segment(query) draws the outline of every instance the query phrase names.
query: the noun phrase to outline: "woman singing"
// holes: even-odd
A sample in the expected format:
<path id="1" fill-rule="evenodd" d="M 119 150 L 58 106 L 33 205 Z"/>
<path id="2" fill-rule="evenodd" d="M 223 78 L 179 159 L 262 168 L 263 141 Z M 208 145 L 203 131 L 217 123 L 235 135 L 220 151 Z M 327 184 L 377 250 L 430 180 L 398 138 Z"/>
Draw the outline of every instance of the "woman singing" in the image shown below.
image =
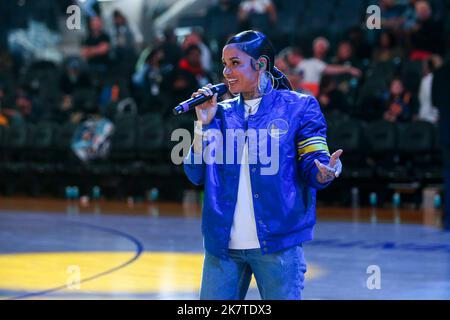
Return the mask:
<path id="1" fill-rule="evenodd" d="M 205 186 L 202 220 L 205 254 L 200 299 L 244 299 L 253 273 L 262 299 L 301 299 L 306 266 L 302 244 L 312 239 L 316 216 L 315 212 L 316 190 L 326 187 L 341 173 L 342 165 L 339 158 L 343 150 L 338 150 L 330 156 L 326 141 L 326 124 L 318 103 L 314 97 L 292 91 L 289 81 L 274 65 L 274 49 L 265 35 L 256 31 L 246 31 L 233 36 L 223 48 L 223 74 L 228 84 L 229 91 L 237 97 L 217 103 L 217 94 L 213 94 L 209 85 L 197 90 L 192 97 L 202 94 L 211 96 L 210 100 L 196 108 L 197 118 L 194 141 L 184 163 L 185 172 L 192 183 Z M 222 152 L 222 161 L 206 161 L 205 152 L 212 142 L 223 141 L 214 145 L 227 146 L 225 151 L 214 150 L 216 156 Z M 238 143 L 237 132 L 245 132 L 243 143 Z M 269 149 L 271 159 L 266 162 Z M 216 136 L 221 132 L 221 140 Z"/>

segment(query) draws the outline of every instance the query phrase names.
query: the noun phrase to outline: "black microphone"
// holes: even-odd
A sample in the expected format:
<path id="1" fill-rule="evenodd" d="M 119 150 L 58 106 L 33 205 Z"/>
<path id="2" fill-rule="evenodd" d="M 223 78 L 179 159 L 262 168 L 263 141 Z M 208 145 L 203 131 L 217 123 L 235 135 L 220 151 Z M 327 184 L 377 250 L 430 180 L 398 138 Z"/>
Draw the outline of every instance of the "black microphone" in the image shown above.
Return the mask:
<path id="1" fill-rule="evenodd" d="M 182 102 L 176 107 L 173 110 L 174 115 L 176 115 L 184 113 L 190 110 L 212 98 L 212 96 L 205 96 L 204 94 L 200 94 L 200 95 Z M 213 94 L 218 93 L 218 97 L 219 97 L 226 93 L 228 89 L 227 90 L 227 86 L 223 83 L 222 83 L 215 85 L 210 88 L 213 93 Z"/>

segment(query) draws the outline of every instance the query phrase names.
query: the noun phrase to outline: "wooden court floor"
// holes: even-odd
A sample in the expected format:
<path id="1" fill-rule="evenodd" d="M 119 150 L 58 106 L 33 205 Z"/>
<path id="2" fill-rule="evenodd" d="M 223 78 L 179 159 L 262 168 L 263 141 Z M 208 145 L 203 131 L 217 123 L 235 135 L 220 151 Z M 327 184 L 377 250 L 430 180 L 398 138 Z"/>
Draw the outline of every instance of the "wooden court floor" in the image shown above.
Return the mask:
<path id="1" fill-rule="evenodd" d="M 0 299 L 198 299 L 203 259 L 203 248 L 200 225 L 201 221 L 201 208 L 196 204 L 184 205 L 177 203 L 118 201 L 79 202 L 56 199 L 22 198 L 0 198 Z M 303 297 L 307 299 L 450 299 L 450 233 L 441 231 L 439 224 L 440 212 L 435 210 L 421 210 L 361 208 L 329 208 L 319 207 L 314 240 L 304 245 L 308 267 Z M 256 286 L 253 281 L 246 299 L 260 299 Z"/>

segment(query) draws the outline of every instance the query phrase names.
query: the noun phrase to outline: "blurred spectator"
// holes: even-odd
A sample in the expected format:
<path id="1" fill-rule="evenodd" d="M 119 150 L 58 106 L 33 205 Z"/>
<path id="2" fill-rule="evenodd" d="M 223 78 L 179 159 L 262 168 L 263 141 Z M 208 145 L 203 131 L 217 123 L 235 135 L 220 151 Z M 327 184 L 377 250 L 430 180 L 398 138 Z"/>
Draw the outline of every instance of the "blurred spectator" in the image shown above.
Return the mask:
<path id="1" fill-rule="evenodd" d="M 327 112 L 338 111 L 343 113 L 347 113 L 349 112 L 347 104 L 345 97 L 343 93 L 337 89 L 337 85 L 336 81 L 333 77 L 329 76 L 325 76 L 321 79 L 319 95 L 318 99 L 323 112 Z"/>
<path id="2" fill-rule="evenodd" d="M 417 16 L 416 15 L 416 10 L 415 6 L 417 1 L 419 0 L 409 0 L 409 1 L 402 16 L 403 16 L 403 26 L 402 26 L 404 30 L 409 30 L 413 28 L 413 27 L 416 23 Z"/>
<path id="3" fill-rule="evenodd" d="M 197 46 L 193 45 L 186 49 L 184 56 L 180 61 L 177 67 L 174 69 L 164 78 L 162 87 L 164 93 L 164 97 L 166 101 L 166 105 L 169 109 L 164 110 L 163 113 L 165 113 L 181 101 L 190 98 L 191 94 L 199 88 L 205 85 L 209 82 L 213 82 L 211 77 L 202 69 L 201 62 L 201 54 L 200 50 Z"/>
<path id="4" fill-rule="evenodd" d="M 390 31 L 386 30 L 381 33 L 376 47 L 372 59 L 373 63 L 377 64 L 376 63 L 392 61 L 394 58 L 403 56 L 402 52 L 398 46 L 397 47 L 396 37 L 394 33 Z"/>
<path id="5" fill-rule="evenodd" d="M 176 67 L 183 54 L 181 47 L 178 45 L 176 36 L 175 35 L 173 29 L 169 28 L 164 31 L 164 40 L 161 44 L 161 48 L 163 49 L 164 53 L 164 63 L 167 64 L 171 65 L 172 67 Z"/>
<path id="6" fill-rule="evenodd" d="M 72 94 L 76 90 L 82 88 L 87 88 L 91 86 L 91 82 L 89 74 L 83 70 L 82 65 L 80 60 L 76 58 L 72 58 L 67 61 L 65 69 L 60 79 L 60 88 L 63 94 Z"/>
<path id="7" fill-rule="evenodd" d="M 417 19 L 415 24 L 411 30 L 411 43 L 412 49 L 410 57 L 411 60 L 425 60 L 432 54 L 443 54 L 443 25 L 441 21 L 433 20 L 431 7 L 427 1 L 417 1 L 415 5 Z"/>
<path id="8" fill-rule="evenodd" d="M 110 48 L 110 38 L 103 30 L 103 23 L 101 17 L 95 16 L 90 18 L 90 22 L 89 35 L 82 45 L 81 53 L 82 57 L 86 59 L 92 71 L 100 73 L 106 72 L 110 62 L 109 58 Z"/>
<path id="9" fill-rule="evenodd" d="M 337 48 L 336 55 L 332 60 L 333 64 L 339 66 L 353 68 L 360 68 L 360 67 L 354 57 L 352 44 L 348 40 L 344 40 L 339 43 Z M 351 90 L 356 90 L 356 86 L 358 85 L 358 81 L 349 73 L 341 73 L 333 76 L 338 90 L 345 94 L 345 95 L 349 95 Z"/>
<path id="10" fill-rule="evenodd" d="M 136 93 L 138 104 L 152 109 L 155 107 L 159 107 L 163 103 L 161 100 L 161 86 L 164 78 L 167 74 L 168 68 L 162 64 L 164 60 L 164 51 L 159 46 L 150 52 L 145 63 L 133 74 L 132 81 Z"/>
<path id="11" fill-rule="evenodd" d="M 394 78 L 391 82 L 389 92 L 386 97 L 385 107 L 385 111 L 383 115 L 384 120 L 391 122 L 409 122 L 412 118 L 414 108 L 413 103 L 412 94 L 406 91 L 404 87 L 403 82 L 400 78 Z"/>
<path id="12" fill-rule="evenodd" d="M 195 31 L 192 32 L 192 33 L 186 36 L 181 47 L 184 50 L 193 45 L 195 45 L 199 47 L 201 51 L 201 61 L 202 67 L 205 71 L 210 72 L 212 68 L 211 53 L 209 48 L 205 44 L 202 40 L 202 39 L 199 33 Z"/>
<path id="13" fill-rule="evenodd" d="M 444 203 L 443 224 L 443 229 L 450 232 L 450 92 L 449 88 L 450 78 L 450 61 L 447 60 L 445 64 L 439 69 L 434 72 L 432 87 L 432 105 L 434 105 L 438 108 L 440 117 L 439 121 L 440 135 L 440 141 L 444 157 Z"/>
<path id="14" fill-rule="evenodd" d="M 361 71 L 355 67 L 332 64 L 328 64 L 324 61 L 327 55 L 329 48 L 329 43 L 327 39 L 323 37 L 318 37 L 313 42 L 313 57 L 311 58 L 302 60 L 296 70 L 302 74 L 302 87 L 315 96 L 317 96 L 319 92 L 319 85 L 322 75 L 322 74 L 335 75 L 348 73 L 355 77 L 361 77 Z"/>
<path id="15" fill-rule="evenodd" d="M 432 92 L 433 72 L 441 67 L 442 63 L 442 59 L 438 56 L 432 56 L 424 62 L 424 76 L 421 81 L 418 95 L 419 99 L 419 108 L 418 119 L 420 120 L 427 121 L 433 123 L 437 123 L 439 116 L 439 112 L 437 108 L 432 104 Z"/>
<path id="16" fill-rule="evenodd" d="M 404 18 L 403 15 L 406 9 L 406 7 L 402 5 L 397 4 L 395 0 L 379 0 L 379 4 L 381 11 L 381 16 L 382 28 L 385 29 L 399 30 L 404 22 Z"/>
<path id="17" fill-rule="evenodd" d="M 39 121 L 46 115 L 40 100 L 36 97 L 34 97 L 29 93 L 27 89 L 23 87 L 19 87 L 16 91 L 15 102 L 15 106 L 14 108 L 15 112 L 15 116 L 19 116 L 23 120 L 34 123 Z"/>
<path id="18" fill-rule="evenodd" d="M 354 55 L 358 60 L 363 61 L 367 59 L 370 59 L 372 54 L 372 49 L 371 47 L 368 43 L 365 38 L 365 35 L 363 31 L 360 27 L 352 27 L 348 32 L 348 39 L 350 42 L 354 50 Z"/>
<path id="19" fill-rule="evenodd" d="M 207 71 L 203 67 L 201 57 L 201 49 L 196 45 L 191 45 L 185 49 L 184 53 L 184 57 L 180 60 L 178 65 L 179 69 L 194 76 L 196 80 L 196 86 L 199 87 L 205 86 L 211 79 L 208 75 Z"/>
<path id="20" fill-rule="evenodd" d="M 284 65 L 285 63 L 285 68 L 287 68 L 288 69 L 284 71 L 294 70 L 299 66 L 303 59 L 303 56 L 301 50 L 297 47 L 289 47 L 285 48 L 279 52 L 278 57 L 279 58 L 283 59 Z"/>
<path id="21" fill-rule="evenodd" d="M 277 11 L 275 6 L 271 0 L 245 0 L 240 3 L 238 11 L 238 17 L 241 25 L 241 29 L 252 29 L 256 27 L 252 25 L 251 20 L 252 16 L 258 15 L 267 17 L 268 22 L 267 26 L 271 25 L 274 26 L 277 21 Z M 259 30 L 266 33 L 271 30 Z"/>
<path id="22" fill-rule="evenodd" d="M 332 60 L 333 65 L 334 64 L 345 65 L 355 65 L 356 63 L 355 59 L 354 58 L 354 52 L 353 47 L 350 41 L 345 40 L 340 42 L 339 43 L 337 47 L 336 54 L 336 55 Z"/>
<path id="23" fill-rule="evenodd" d="M 113 44 L 123 47 L 128 45 L 133 47 L 135 46 L 139 49 L 143 42 L 143 36 L 141 32 L 138 27 L 126 18 L 120 10 L 115 9 L 113 13 L 113 20 L 114 26 L 113 35 Z"/>
<path id="24" fill-rule="evenodd" d="M 143 41 L 143 37 L 138 28 L 129 22 L 120 10 L 116 9 L 113 13 L 113 22 L 112 37 L 111 41 L 113 49 L 113 54 L 116 62 L 121 63 L 126 63 L 131 64 L 136 58 L 136 49 L 139 48 Z"/>
<path id="25" fill-rule="evenodd" d="M 296 47 L 288 47 L 279 52 L 276 58 L 275 63 L 276 67 L 282 71 L 286 75 L 294 89 L 299 92 L 302 91 L 301 84 L 302 80 L 300 74 L 297 69 L 303 59 L 302 53 L 300 49 Z"/>

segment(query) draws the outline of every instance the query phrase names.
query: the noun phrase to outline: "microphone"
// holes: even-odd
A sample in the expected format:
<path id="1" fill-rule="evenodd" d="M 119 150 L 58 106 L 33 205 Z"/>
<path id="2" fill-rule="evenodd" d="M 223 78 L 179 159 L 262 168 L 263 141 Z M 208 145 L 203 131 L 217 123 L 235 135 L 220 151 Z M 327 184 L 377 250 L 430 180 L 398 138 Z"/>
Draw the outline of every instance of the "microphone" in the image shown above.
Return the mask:
<path id="1" fill-rule="evenodd" d="M 204 94 L 200 94 L 200 95 L 182 102 L 176 107 L 173 110 L 174 115 L 178 115 L 189 111 L 190 110 L 212 98 L 212 96 L 205 96 Z M 223 83 L 222 83 L 215 85 L 210 88 L 213 93 L 213 94 L 218 93 L 218 97 L 219 97 L 226 93 L 228 89 L 227 90 L 227 86 Z"/>

